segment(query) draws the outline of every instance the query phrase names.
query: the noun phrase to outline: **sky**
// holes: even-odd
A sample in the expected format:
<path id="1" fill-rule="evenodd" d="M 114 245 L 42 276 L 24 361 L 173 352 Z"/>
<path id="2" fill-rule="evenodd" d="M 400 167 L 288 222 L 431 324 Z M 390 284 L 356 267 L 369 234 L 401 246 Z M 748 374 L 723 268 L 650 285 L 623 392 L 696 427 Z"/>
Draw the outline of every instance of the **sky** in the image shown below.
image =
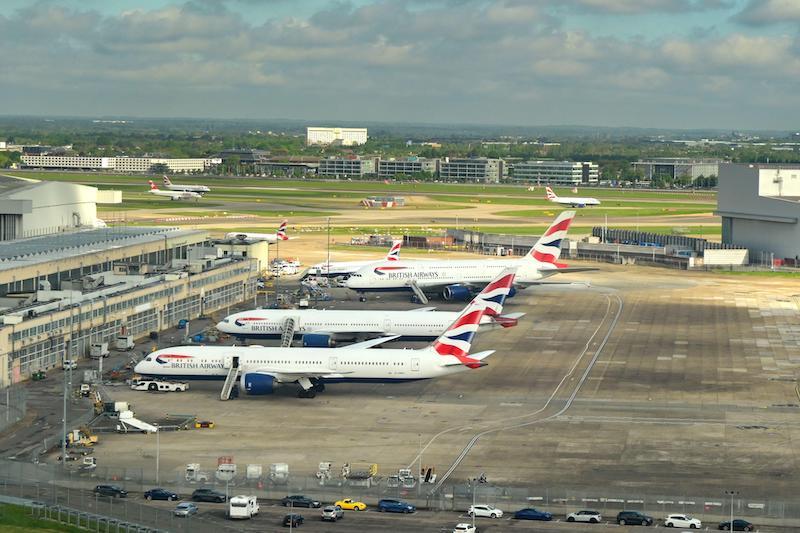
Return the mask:
<path id="1" fill-rule="evenodd" d="M 0 115 L 27 115 L 299 119 L 322 125 L 361 121 L 470 124 L 623 126 L 669 128 L 770 129 L 794 131 L 800 129 L 800 0 L 137 0 L 3 0 L 0 15 Z"/>

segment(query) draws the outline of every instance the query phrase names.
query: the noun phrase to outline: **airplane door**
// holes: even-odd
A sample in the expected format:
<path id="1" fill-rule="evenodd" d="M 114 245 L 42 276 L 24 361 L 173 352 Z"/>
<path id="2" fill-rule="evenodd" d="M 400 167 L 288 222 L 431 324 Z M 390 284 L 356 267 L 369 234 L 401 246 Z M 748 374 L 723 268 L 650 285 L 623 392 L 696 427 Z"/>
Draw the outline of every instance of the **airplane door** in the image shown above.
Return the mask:
<path id="1" fill-rule="evenodd" d="M 411 361 L 411 368 L 412 372 L 419 372 L 420 370 L 420 359 L 418 358 L 412 358 Z"/>
<path id="2" fill-rule="evenodd" d="M 223 368 L 231 368 L 231 367 L 233 363 L 233 357 L 228 355 L 225 355 L 223 359 Z"/>
<path id="3" fill-rule="evenodd" d="M 338 361 L 337 362 L 337 357 L 330 357 L 329 360 L 329 366 L 330 370 L 336 370 Z"/>
<path id="4" fill-rule="evenodd" d="M 387 333 L 392 332 L 392 326 L 391 319 L 387 317 L 384 322 L 384 332 Z"/>

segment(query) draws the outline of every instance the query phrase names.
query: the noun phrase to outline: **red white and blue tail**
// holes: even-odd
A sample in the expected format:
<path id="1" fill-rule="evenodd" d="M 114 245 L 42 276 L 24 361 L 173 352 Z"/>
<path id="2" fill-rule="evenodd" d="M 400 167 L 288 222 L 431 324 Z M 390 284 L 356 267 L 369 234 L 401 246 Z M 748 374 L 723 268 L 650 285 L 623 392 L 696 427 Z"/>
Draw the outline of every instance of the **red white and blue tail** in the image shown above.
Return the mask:
<path id="1" fill-rule="evenodd" d="M 385 258 L 386 261 L 398 261 L 400 258 L 400 250 L 404 240 L 397 240 L 392 242 L 393 243 L 390 249 Z"/>
<path id="2" fill-rule="evenodd" d="M 283 220 L 279 227 L 278 231 L 277 231 L 276 235 L 278 240 L 284 240 L 284 241 L 289 239 L 286 232 L 288 220 Z"/>
<path id="3" fill-rule="evenodd" d="M 554 192 L 550 186 L 546 186 L 546 199 L 552 201 L 554 201 L 558 199 L 558 197 Z"/>
<path id="4" fill-rule="evenodd" d="M 574 219 L 575 215 L 575 211 L 569 210 L 561 213 L 538 240 L 529 252 L 527 256 L 548 269 L 565 268 L 567 265 L 558 262 L 561 252 L 561 243 L 562 239 L 566 238 L 569 227 Z"/>
<path id="5" fill-rule="evenodd" d="M 159 190 L 155 183 L 151 180 L 148 180 L 148 183 L 150 187 L 150 190 L 154 191 L 158 191 Z"/>
<path id="6" fill-rule="evenodd" d="M 169 187 L 171 184 L 172 186 L 171 180 L 167 177 L 169 176 L 164 175 L 163 178 L 163 185 Z"/>
<path id="7" fill-rule="evenodd" d="M 516 272 L 516 268 L 507 268 L 478 294 L 473 305 L 480 305 L 485 307 L 485 314 L 491 317 L 497 317 L 501 314 L 505 300 L 509 295 L 513 284 Z"/>

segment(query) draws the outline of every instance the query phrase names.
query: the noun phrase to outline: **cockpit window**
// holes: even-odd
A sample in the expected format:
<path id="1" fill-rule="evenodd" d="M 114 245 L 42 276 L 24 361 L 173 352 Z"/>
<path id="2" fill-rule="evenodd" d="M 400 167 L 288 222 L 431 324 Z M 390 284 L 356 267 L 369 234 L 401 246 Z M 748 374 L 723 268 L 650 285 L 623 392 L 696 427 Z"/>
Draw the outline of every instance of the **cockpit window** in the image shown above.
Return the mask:
<path id="1" fill-rule="evenodd" d="M 229 324 L 229 319 L 226 318 L 222 320 L 222 322 L 227 324 L 228 322 Z"/>
<path id="2" fill-rule="evenodd" d="M 152 361 L 152 357 L 149 356 L 145 358 L 145 361 L 149 362 Z"/>

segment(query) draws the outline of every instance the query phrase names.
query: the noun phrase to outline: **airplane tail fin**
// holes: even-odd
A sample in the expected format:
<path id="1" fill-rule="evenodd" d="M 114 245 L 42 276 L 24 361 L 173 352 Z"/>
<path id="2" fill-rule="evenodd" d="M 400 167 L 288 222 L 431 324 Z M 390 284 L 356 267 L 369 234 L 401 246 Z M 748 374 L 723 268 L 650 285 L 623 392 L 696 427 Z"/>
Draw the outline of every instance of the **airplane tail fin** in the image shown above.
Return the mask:
<path id="1" fill-rule="evenodd" d="M 289 239 L 286 232 L 288 220 L 283 220 L 280 225 L 278 230 L 276 234 L 278 239 L 280 240 L 284 240 L 284 241 Z"/>
<path id="2" fill-rule="evenodd" d="M 513 284 L 514 274 L 514 269 L 506 269 L 490 283 L 484 291 L 473 299 L 458 316 L 454 322 L 431 345 L 433 351 L 444 358 L 441 364 L 446 367 L 455 364 L 461 364 L 473 369 L 486 365 L 481 359 L 471 357 L 469 353 L 474 336 L 478 329 L 482 317 L 490 306 L 494 309 L 498 309 L 496 302 L 492 298 L 502 297 L 503 290 L 507 294 Z M 459 363 L 453 362 L 450 356 L 454 357 Z M 501 312 L 503 304 L 498 304 Z"/>
<path id="3" fill-rule="evenodd" d="M 169 186 L 172 185 L 171 180 L 167 177 L 169 176 L 164 175 L 163 178 L 163 182 L 165 186 Z"/>
<path id="4" fill-rule="evenodd" d="M 150 190 L 159 190 L 155 183 L 151 180 L 148 180 L 148 184 L 150 185 Z"/>
<path id="5" fill-rule="evenodd" d="M 546 199 L 549 200 L 557 200 L 559 197 L 555 194 L 550 186 L 546 186 Z"/>
<path id="6" fill-rule="evenodd" d="M 485 307 L 485 315 L 492 317 L 496 317 L 500 315 L 505 301 L 511 290 L 516 272 L 516 267 L 506 269 L 483 289 L 475 298 L 474 303 Z"/>
<path id="7" fill-rule="evenodd" d="M 400 258 L 400 250 L 403 244 L 403 240 L 397 240 L 392 242 L 393 243 L 390 249 L 385 258 L 385 260 L 390 261 L 398 261 Z"/>
<path id="8" fill-rule="evenodd" d="M 575 215 L 575 211 L 569 210 L 559 214 L 554 221 L 537 241 L 526 257 L 531 259 L 543 265 L 547 265 L 546 268 L 563 268 L 567 265 L 558 262 L 561 252 L 561 243 L 562 239 L 566 238 L 569 227 L 574 219 Z"/>

